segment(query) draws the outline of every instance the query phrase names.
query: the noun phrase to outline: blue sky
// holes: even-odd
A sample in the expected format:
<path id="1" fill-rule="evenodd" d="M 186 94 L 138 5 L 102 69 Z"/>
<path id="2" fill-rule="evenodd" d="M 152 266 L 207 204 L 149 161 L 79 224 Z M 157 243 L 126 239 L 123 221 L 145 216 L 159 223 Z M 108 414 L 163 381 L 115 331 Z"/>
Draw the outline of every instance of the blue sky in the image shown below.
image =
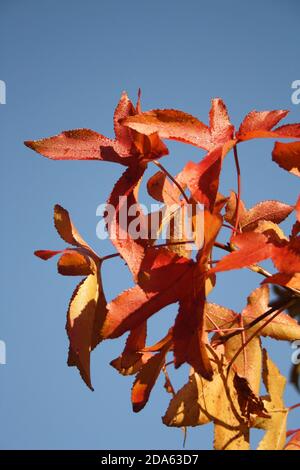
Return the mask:
<path id="1" fill-rule="evenodd" d="M 67 303 L 77 280 L 57 276 L 55 262 L 45 264 L 33 256 L 33 250 L 40 248 L 58 249 L 64 246 L 54 230 L 52 220 L 54 204 L 59 203 L 68 209 L 83 236 L 103 255 L 113 251 L 108 242 L 100 242 L 96 237 L 96 206 L 105 201 L 122 169 L 109 163 L 87 162 L 53 162 L 38 156 L 23 145 L 23 141 L 51 135 L 67 129 L 86 127 L 113 136 L 112 113 L 123 89 L 134 99 L 141 86 L 144 108 L 171 107 L 185 110 L 206 121 L 211 98 L 221 96 L 226 102 L 233 122 L 237 124 L 250 109 L 290 109 L 289 122 L 300 122 L 300 107 L 291 103 L 291 82 L 300 78 L 299 61 L 299 21 L 300 5 L 297 0 L 236 1 L 171 0 L 146 2 L 113 0 L 59 0 L 1 0 L 0 37 L 0 78 L 7 84 L 7 105 L 0 105 L 0 182 L 2 219 L 1 242 L 2 247 L 0 337 L 7 344 L 7 365 L 0 367 L 0 448 L 5 449 L 167 449 L 181 449 L 182 432 L 162 426 L 161 419 L 169 399 L 159 382 L 147 407 L 138 415 L 132 413 L 130 406 L 131 378 L 122 378 L 108 364 L 122 349 L 122 340 L 104 343 L 93 353 L 92 372 L 95 393 L 90 392 L 74 369 L 66 366 L 67 340 L 64 328 Z M 262 199 L 277 199 L 293 204 L 299 191 L 299 181 L 271 162 L 272 141 L 254 141 L 242 145 L 240 151 L 244 198 L 250 206 Z M 212 300 L 240 311 L 247 296 L 260 280 L 256 275 L 245 271 L 222 275 Z M 109 300 L 132 283 L 121 261 L 110 260 L 104 268 L 105 286 Z M 175 174 L 188 159 L 200 160 L 201 151 L 170 142 L 171 155 L 163 162 Z M 212 426 L 190 430 L 186 448 L 205 449 L 212 446 Z M 291 345 L 274 341 L 271 345 L 272 356 L 285 374 L 290 368 Z M 177 307 L 171 306 L 150 324 L 151 334 L 159 336 L 175 316 Z M 227 158 L 221 188 L 226 193 L 237 185 L 232 160 Z M 299 401 L 299 395 L 288 385 L 286 396 L 287 405 Z M 300 411 L 295 409 L 289 421 L 289 428 L 299 427 Z M 178 372 L 178 383 L 187 379 L 187 368 Z"/>

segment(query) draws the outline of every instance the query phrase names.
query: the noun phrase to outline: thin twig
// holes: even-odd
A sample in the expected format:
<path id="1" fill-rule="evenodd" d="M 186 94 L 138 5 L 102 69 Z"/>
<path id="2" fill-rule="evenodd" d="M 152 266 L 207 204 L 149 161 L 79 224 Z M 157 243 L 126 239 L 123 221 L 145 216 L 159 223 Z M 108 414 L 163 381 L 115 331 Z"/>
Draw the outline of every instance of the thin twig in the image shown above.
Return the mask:
<path id="1" fill-rule="evenodd" d="M 235 145 L 233 149 L 234 153 L 234 157 L 237 175 L 237 203 L 235 215 L 235 223 L 234 230 L 233 234 L 237 232 L 238 231 L 239 223 L 240 208 L 241 202 L 241 175 L 239 161 L 238 157 L 237 146 Z"/>
<path id="2" fill-rule="evenodd" d="M 110 254 L 105 256 L 101 258 L 101 261 L 105 261 L 116 257 L 118 257 L 121 255 L 118 253 L 112 253 L 114 254 Z"/>
<path id="3" fill-rule="evenodd" d="M 285 304 L 287 305 L 285 305 L 275 312 L 275 314 L 271 317 L 253 333 L 241 347 L 240 347 L 231 360 L 228 366 L 228 373 L 234 362 L 247 345 L 250 343 L 253 338 L 257 336 L 260 331 L 262 330 L 274 319 L 284 310 L 292 305 L 296 299 L 291 299 L 290 301 Z M 266 314 L 270 315 L 269 311 L 264 313 L 261 317 L 263 316 L 265 319 L 266 315 Z M 255 320 L 255 324 L 256 324 L 259 317 L 259 321 L 262 321 L 261 320 L 260 316 Z M 249 329 L 250 325 L 249 323 L 245 329 Z M 253 322 L 251 322 L 253 327 Z M 222 339 L 223 340 L 224 336 Z"/>
<path id="4" fill-rule="evenodd" d="M 251 322 L 245 326 L 244 327 L 244 331 L 248 330 L 254 326 L 258 323 L 266 318 L 274 312 L 279 313 L 283 310 L 287 309 L 291 305 L 296 301 L 296 298 L 292 298 L 287 301 L 285 300 L 283 304 L 279 307 L 277 306 L 272 307 L 261 315 L 256 318 Z M 231 334 L 223 335 L 219 340 L 219 342 L 223 343 L 229 339 L 230 339 L 240 333 L 239 332 L 239 331 L 235 332 L 234 330 Z"/>
<path id="5" fill-rule="evenodd" d="M 176 180 L 162 164 L 156 160 L 153 160 L 153 163 L 160 168 L 160 170 L 164 172 L 169 179 L 174 183 L 179 190 L 182 195 L 187 203 L 189 204 L 189 199 L 185 192 L 181 186 Z"/>

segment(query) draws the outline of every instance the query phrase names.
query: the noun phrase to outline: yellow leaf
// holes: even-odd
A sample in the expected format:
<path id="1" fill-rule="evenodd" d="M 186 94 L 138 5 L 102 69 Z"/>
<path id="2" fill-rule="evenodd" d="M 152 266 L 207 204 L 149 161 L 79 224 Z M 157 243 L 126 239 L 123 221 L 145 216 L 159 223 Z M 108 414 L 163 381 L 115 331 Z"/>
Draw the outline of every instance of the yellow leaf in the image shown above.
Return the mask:
<path id="1" fill-rule="evenodd" d="M 90 354 L 92 350 L 101 340 L 100 331 L 106 315 L 106 302 L 102 287 L 100 276 L 96 274 L 91 274 L 80 283 L 75 290 L 70 303 L 67 316 L 67 323 L 66 327 L 70 342 L 70 351 L 68 364 L 77 366 L 83 379 L 89 388 L 93 389 L 91 384 L 90 369 Z"/>
<path id="2" fill-rule="evenodd" d="M 255 418 L 253 422 L 254 427 L 265 430 L 266 432 L 257 449 L 258 450 L 282 450 L 284 447 L 286 439 L 286 426 L 288 411 L 284 404 L 283 395 L 286 383 L 286 379 L 280 373 L 276 365 L 272 362 L 267 353 L 266 350 L 263 350 L 263 380 L 269 396 L 263 397 L 264 404 L 271 418 Z"/>

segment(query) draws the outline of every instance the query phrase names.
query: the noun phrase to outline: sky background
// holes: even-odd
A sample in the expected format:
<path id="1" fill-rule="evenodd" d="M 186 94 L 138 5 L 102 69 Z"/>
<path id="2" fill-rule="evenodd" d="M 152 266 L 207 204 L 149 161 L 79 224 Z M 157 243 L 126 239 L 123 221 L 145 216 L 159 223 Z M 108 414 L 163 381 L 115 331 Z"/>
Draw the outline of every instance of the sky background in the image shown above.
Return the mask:
<path id="1" fill-rule="evenodd" d="M 118 165 L 96 162 L 55 162 L 42 158 L 24 146 L 22 141 L 54 135 L 63 130 L 86 127 L 113 137 L 112 115 L 122 90 L 126 90 L 134 101 L 141 86 L 143 109 L 171 107 L 184 110 L 206 121 L 211 98 L 219 96 L 226 101 L 233 123 L 238 125 L 245 114 L 252 109 L 291 109 L 287 122 L 300 122 L 300 107 L 291 103 L 291 82 L 300 78 L 299 61 L 299 24 L 300 4 L 298 0 L 205 1 L 193 0 L 138 1 L 54 0 L 0 0 L 0 78 L 7 84 L 7 105 L 0 105 L 0 184 L 2 266 L 1 279 L 0 338 L 7 344 L 7 364 L 0 367 L 0 449 L 182 449 L 182 431 L 162 426 L 161 419 L 169 400 L 159 380 L 148 405 L 140 414 L 132 414 L 130 402 L 131 377 L 123 378 L 108 363 L 122 351 L 124 339 L 104 343 L 92 354 L 92 376 L 95 392 L 88 390 L 75 369 L 66 366 L 68 344 L 64 327 L 67 304 L 78 279 L 57 276 L 55 261 L 44 263 L 33 256 L 33 251 L 40 248 L 59 249 L 64 247 L 53 226 L 53 207 L 57 202 L 69 210 L 75 224 L 86 240 L 103 255 L 114 251 L 109 243 L 96 238 L 96 207 L 105 201 L 122 169 Z M 300 181 L 271 162 L 272 141 L 256 141 L 242 144 L 239 151 L 243 181 L 243 196 L 249 207 L 263 199 L 277 199 L 294 205 Z M 262 280 L 252 272 L 244 271 L 221 276 L 211 299 L 238 311 L 244 306 L 246 297 Z M 104 282 L 108 300 L 133 283 L 122 262 L 114 259 L 104 265 Z M 190 158 L 199 161 L 203 154 L 200 150 L 173 142 L 168 144 L 171 155 L 164 160 L 165 166 L 175 174 Z M 205 449 L 212 447 L 212 425 L 189 430 L 186 448 Z M 286 375 L 291 365 L 291 348 L 289 343 L 269 341 L 272 356 Z M 175 304 L 150 321 L 150 332 L 153 338 L 161 337 L 176 314 Z M 225 161 L 221 190 L 226 194 L 237 185 L 231 154 Z M 288 405 L 298 402 L 300 397 L 290 385 L 285 396 Z M 183 367 L 177 372 L 176 387 L 187 381 L 188 369 Z M 300 408 L 291 413 L 289 428 L 299 427 L 300 413 Z M 252 444 L 257 443 L 260 433 L 255 432 Z"/>

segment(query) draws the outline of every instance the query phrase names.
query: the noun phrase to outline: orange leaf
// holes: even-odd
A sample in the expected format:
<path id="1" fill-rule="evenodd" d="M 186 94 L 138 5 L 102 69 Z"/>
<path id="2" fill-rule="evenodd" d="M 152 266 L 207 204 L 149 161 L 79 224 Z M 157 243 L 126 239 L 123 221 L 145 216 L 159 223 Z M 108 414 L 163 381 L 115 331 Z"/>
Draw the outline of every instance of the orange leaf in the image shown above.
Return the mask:
<path id="1" fill-rule="evenodd" d="M 58 272 L 63 275 L 67 275 L 71 276 L 78 275 L 88 275 L 93 273 L 97 270 L 95 264 L 91 258 L 85 254 L 79 252 L 74 250 L 67 250 L 63 253 L 58 262 Z"/>
<path id="2" fill-rule="evenodd" d="M 300 430 L 293 434 L 291 438 L 286 445 L 284 449 L 285 450 L 300 450 Z"/>
<path id="3" fill-rule="evenodd" d="M 169 348 L 168 344 L 160 353 L 156 354 L 151 358 L 148 361 L 143 367 L 138 374 L 133 385 L 131 396 L 132 404 L 134 412 L 138 412 L 142 410 L 146 404 L 149 398 L 151 392 L 159 375 L 162 368 L 165 362 L 165 358 Z"/>
<path id="4" fill-rule="evenodd" d="M 147 328 L 146 321 L 130 332 L 129 336 L 128 336 L 124 350 L 120 356 L 109 363 L 123 375 L 129 375 L 136 374 L 150 358 L 151 358 L 152 354 L 148 352 L 141 352 L 145 347 Z"/>
<path id="5" fill-rule="evenodd" d="M 238 247 L 239 249 L 223 257 L 215 266 L 210 272 L 219 272 L 246 267 L 250 266 L 271 256 L 272 245 L 267 243 L 267 239 L 263 234 L 252 232 L 236 235 L 232 240 L 232 244 Z"/>
<path id="6" fill-rule="evenodd" d="M 295 175 L 300 177 L 300 142 L 284 143 L 276 142 L 272 154 L 272 159 L 282 168 L 286 170 Z"/>
<path id="7" fill-rule="evenodd" d="M 91 382 L 90 371 L 90 354 L 93 348 L 98 344 L 101 339 L 100 334 L 100 330 L 106 314 L 106 301 L 103 292 L 100 278 L 95 274 L 90 275 L 81 282 L 75 290 L 70 303 L 68 311 L 66 328 L 70 341 L 70 356 L 71 360 L 68 365 L 76 365 L 79 370 L 81 375 L 87 386 L 93 390 Z"/>

